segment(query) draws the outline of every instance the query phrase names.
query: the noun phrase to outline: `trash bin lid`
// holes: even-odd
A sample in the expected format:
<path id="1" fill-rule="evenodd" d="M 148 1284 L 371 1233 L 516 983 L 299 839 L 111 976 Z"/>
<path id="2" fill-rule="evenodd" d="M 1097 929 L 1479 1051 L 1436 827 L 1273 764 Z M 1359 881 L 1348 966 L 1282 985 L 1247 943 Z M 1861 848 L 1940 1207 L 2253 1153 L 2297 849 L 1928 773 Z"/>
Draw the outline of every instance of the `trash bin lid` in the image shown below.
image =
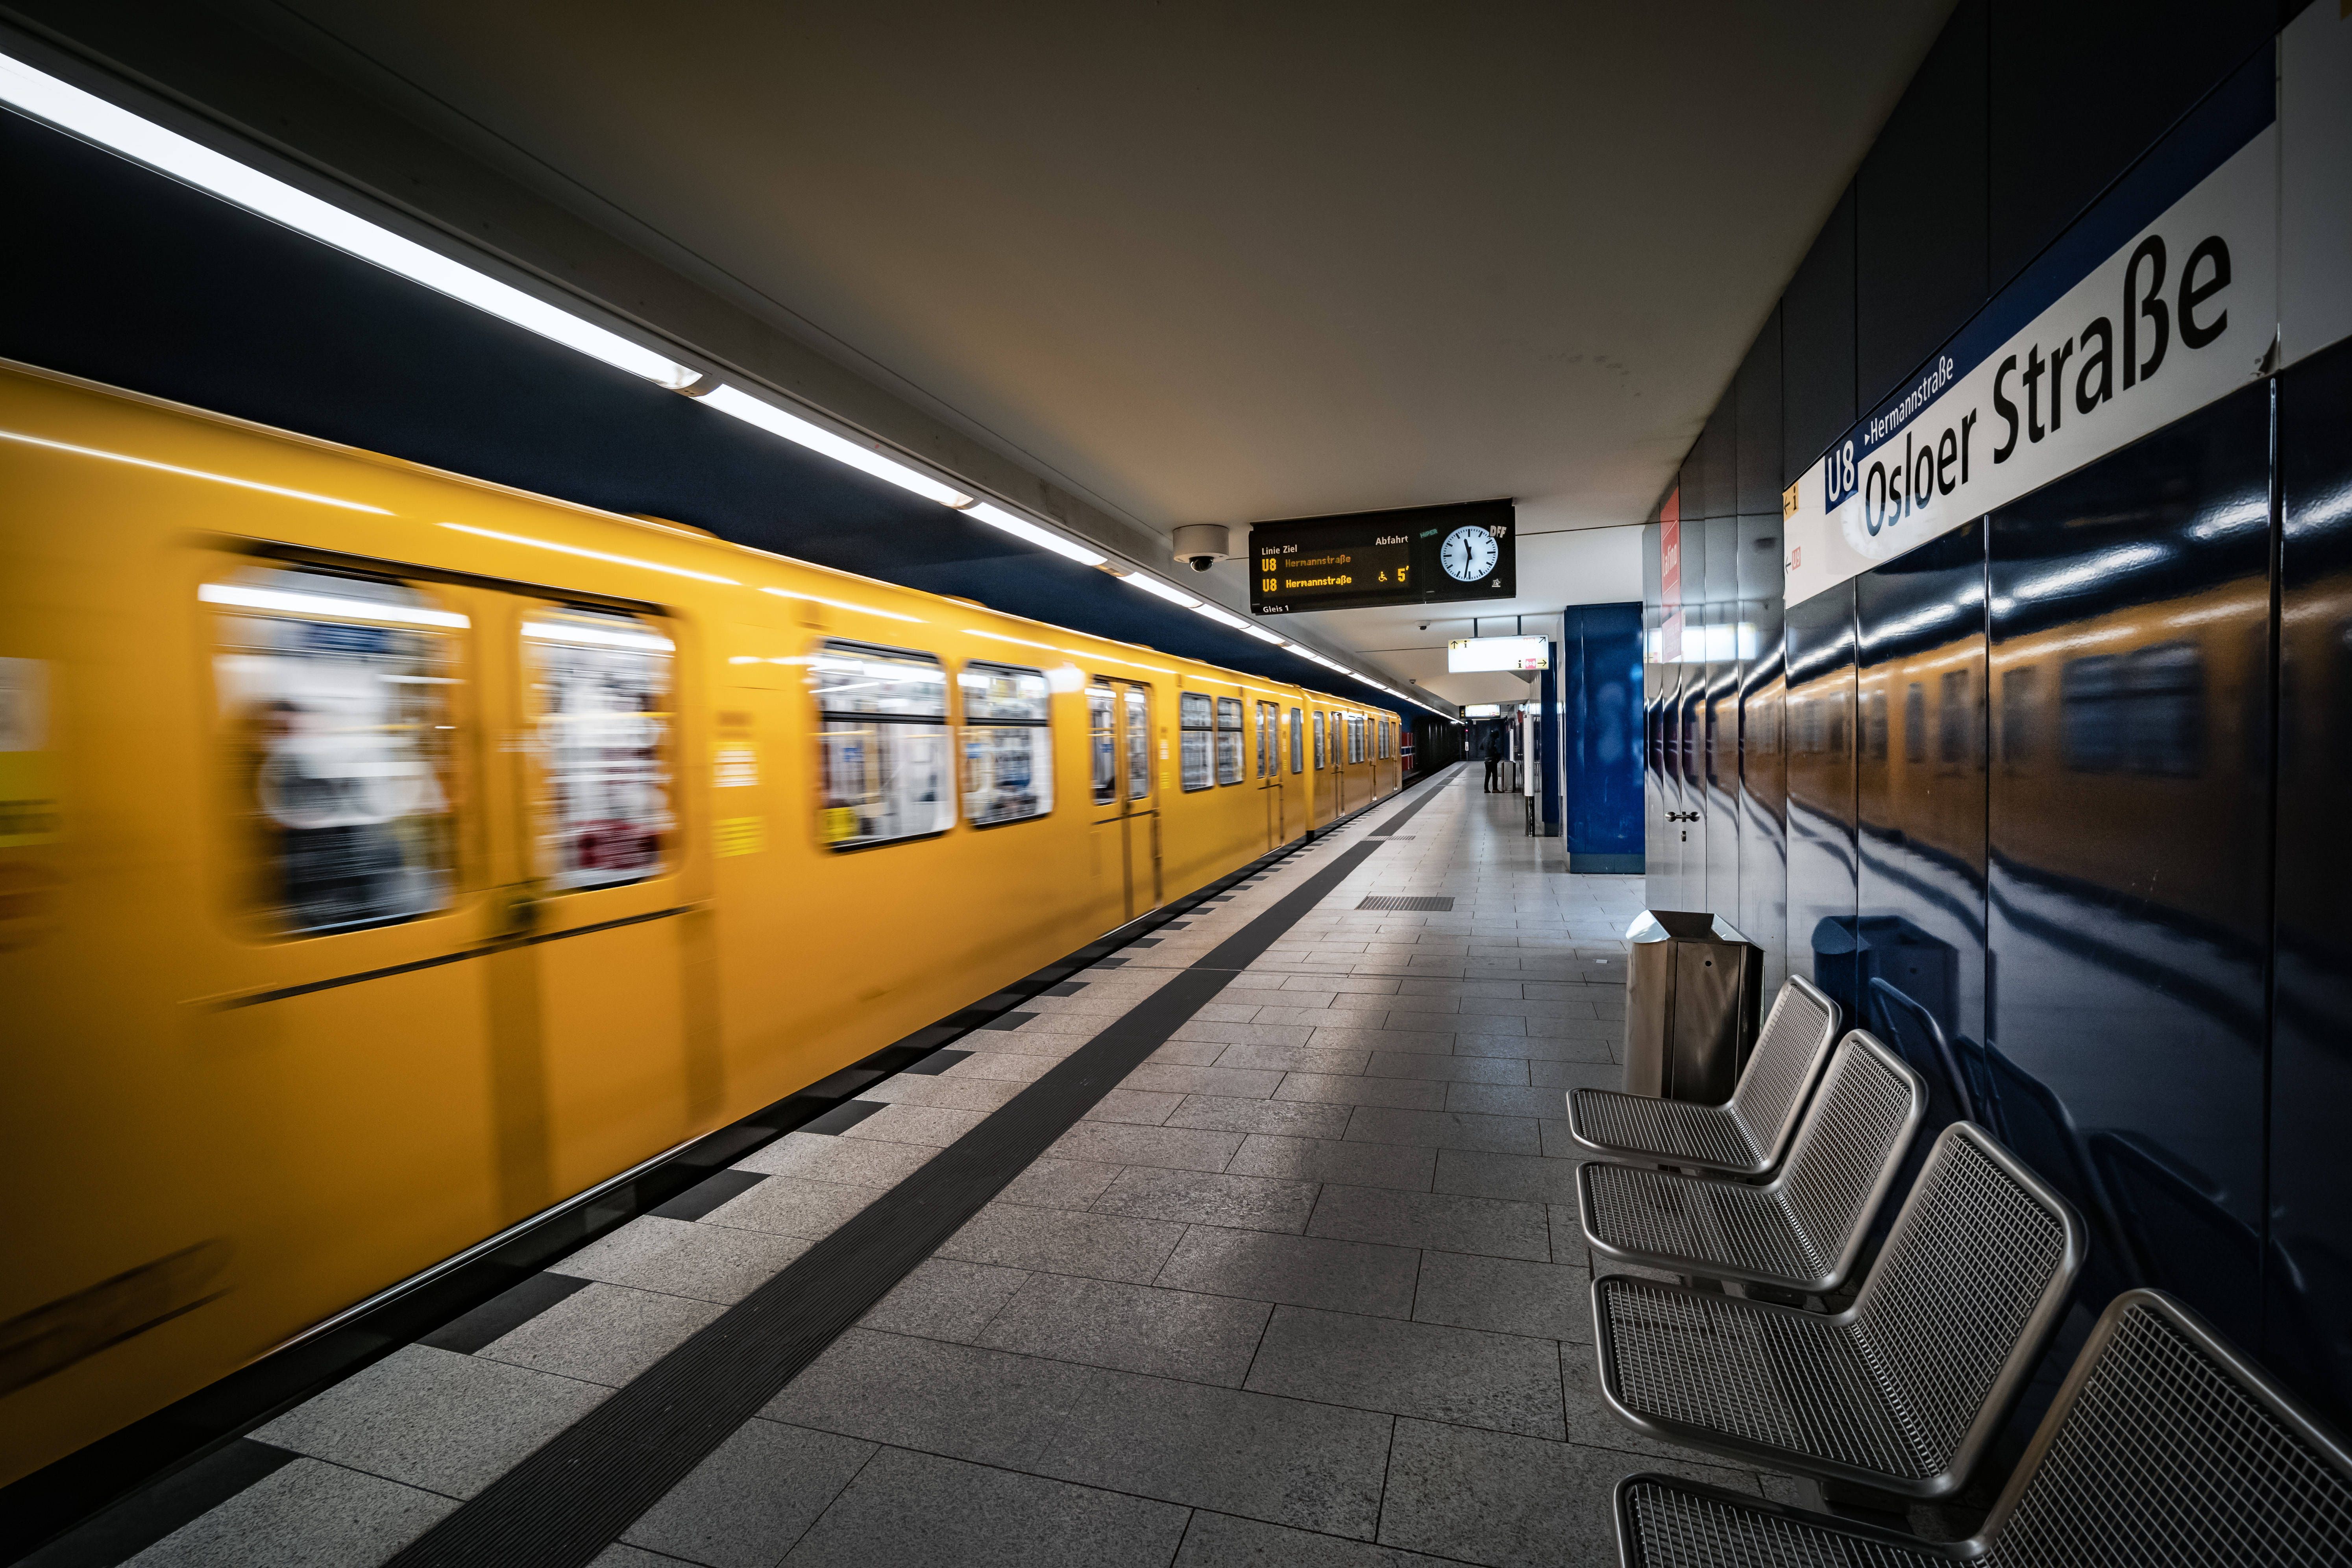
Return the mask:
<path id="1" fill-rule="evenodd" d="M 1689 941 L 1750 946 L 1746 938 L 1720 916 L 1706 911 L 1645 910 L 1629 926 L 1625 940 L 1635 942 Z"/>

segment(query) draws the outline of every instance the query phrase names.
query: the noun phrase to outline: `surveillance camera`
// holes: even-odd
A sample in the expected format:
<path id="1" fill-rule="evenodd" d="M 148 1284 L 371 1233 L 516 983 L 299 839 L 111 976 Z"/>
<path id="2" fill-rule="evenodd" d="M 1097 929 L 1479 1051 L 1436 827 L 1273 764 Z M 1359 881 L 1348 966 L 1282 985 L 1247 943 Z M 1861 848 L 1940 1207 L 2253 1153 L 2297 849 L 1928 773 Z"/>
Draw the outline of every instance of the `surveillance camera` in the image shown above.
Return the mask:
<path id="1" fill-rule="evenodd" d="M 1199 572 L 1205 572 L 1218 561 L 1233 558 L 1229 528 L 1221 524 L 1190 524 L 1177 527 L 1173 531 L 1173 558 Z"/>
<path id="2" fill-rule="evenodd" d="M 1431 623 L 1424 622 L 1419 623 L 1418 629 L 1424 632 L 1429 629 Z"/>

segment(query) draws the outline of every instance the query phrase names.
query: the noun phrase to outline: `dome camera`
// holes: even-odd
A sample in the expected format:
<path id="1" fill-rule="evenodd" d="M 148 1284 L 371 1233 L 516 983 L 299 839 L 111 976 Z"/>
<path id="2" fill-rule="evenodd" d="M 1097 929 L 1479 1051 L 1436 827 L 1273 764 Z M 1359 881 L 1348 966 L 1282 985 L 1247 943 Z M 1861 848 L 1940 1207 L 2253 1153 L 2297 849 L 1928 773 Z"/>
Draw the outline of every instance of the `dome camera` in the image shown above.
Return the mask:
<path id="1" fill-rule="evenodd" d="M 1228 526 L 1220 524 L 1192 524 L 1180 526 L 1173 531 L 1174 560 L 1203 573 L 1219 561 L 1234 558 Z"/>

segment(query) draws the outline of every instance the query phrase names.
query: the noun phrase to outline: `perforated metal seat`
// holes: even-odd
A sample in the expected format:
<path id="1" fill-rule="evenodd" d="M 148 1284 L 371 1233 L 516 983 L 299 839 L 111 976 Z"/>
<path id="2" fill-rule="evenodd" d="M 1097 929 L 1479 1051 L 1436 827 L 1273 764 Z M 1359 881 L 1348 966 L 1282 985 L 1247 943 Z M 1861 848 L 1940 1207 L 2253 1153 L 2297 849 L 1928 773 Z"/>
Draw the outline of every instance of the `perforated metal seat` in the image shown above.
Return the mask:
<path id="1" fill-rule="evenodd" d="M 2352 1453 L 2179 1301 L 2158 1291 L 2131 1290 L 2109 1306 L 1979 1535 L 1964 1542 L 1931 1543 L 1653 1474 L 1628 1476 L 1615 1489 L 1621 1557 L 1627 1568 L 1908 1568 L 1972 1561 L 2006 1568 L 2235 1568 L 2249 1564 L 2352 1565 Z"/>
<path id="2" fill-rule="evenodd" d="M 1808 982 L 1793 976 L 1782 985 L 1730 1100 L 1723 1105 L 1703 1105 L 1595 1089 L 1572 1089 L 1567 1096 L 1570 1130 L 1577 1142 L 1600 1153 L 1749 1176 L 1766 1175 L 1778 1163 L 1836 1038 L 1839 1013 L 1836 1004 Z"/>
<path id="3" fill-rule="evenodd" d="M 1845 1036 L 1804 1112 L 1780 1173 L 1763 1186 L 1592 1161 L 1582 1165 L 1578 1180 L 1584 1236 L 1593 1250 L 1616 1261 L 1818 1294 L 1840 1288 L 1925 1116 L 1929 1090 L 1923 1077 L 1874 1037 L 1859 1029 Z"/>
<path id="4" fill-rule="evenodd" d="M 1832 1317 L 1624 1276 L 1602 1276 L 1592 1286 L 1600 1376 L 1604 1395 L 1619 1415 L 1650 1436 L 1919 1498 L 1944 1496 L 1962 1486 L 2058 1316 L 2084 1258 L 2084 1223 L 2066 1202 L 1973 1123 L 1958 1122 L 1939 1136 L 1853 1307 Z"/>

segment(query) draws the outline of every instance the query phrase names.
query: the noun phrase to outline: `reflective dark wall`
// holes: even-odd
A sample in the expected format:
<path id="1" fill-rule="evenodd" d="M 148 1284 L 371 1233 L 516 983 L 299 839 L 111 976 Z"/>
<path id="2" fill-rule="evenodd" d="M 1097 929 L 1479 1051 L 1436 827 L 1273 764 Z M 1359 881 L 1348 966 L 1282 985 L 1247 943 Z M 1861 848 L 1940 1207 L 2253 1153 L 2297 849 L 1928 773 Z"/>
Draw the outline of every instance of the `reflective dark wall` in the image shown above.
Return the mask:
<path id="1" fill-rule="evenodd" d="M 1989 533 L 1992 767 L 1989 770 L 1990 993 L 1986 1026 L 2000 1131 L 2092 1219 L 2099 1289 L 2142 1281 L 2178 1292 L 2242 1344 L 2259 1344 L 2266 991 L 2270 905 L 2270 391 L 2259 384 L 1991 516 Z"/>
<path id="2" fill-rule="evenodd" d="M 2282 68 L 2271 37 L 2300 3 L 1961 0 L 1675 475 L 1685 623 L 1701 626 L 1700 601 L 1737 605 L 1730 651 L 1692 631 L 1661 677 L 1712 691 L 1711 797 L 1680 771 L 1650 816 L 1652 857 L 1676 856 L 1651 902 L 1724 915 L 1767 949 L 1769 972 L 1811 975 L 1928 1076 L 1937 1121 L 1969 1113 L 2068 1193 L 2094 1229 L 2080 1303 L 2091 1311 L 2135 1283 L 2176 1290 L 2347 1430 L 2352 1422 L 2352 343 L 2333 347 L 2229 398 L 1812 600 L 1779 610 L 1786 492 L 1861 416 L 1923 371 L 2018 272 L 2143 173 L 2247 110 Z M 1724 737 L 1736 718 L 1738 787 L 1725 794 Z M 1729 588 L 1713 525 L 1737 521 Z M 1738 809 L 1666 821 L 1712 797 Z"/>
<path id="3" fill-rule="evenodd" d="M 1858 1018 L 1922 1071 L 1932 1089 L 1931 1127 L 1956 1119 L 1981 1119 L 1972 1056 L 1984 1038 L 1985 868 L 1985 530 L 1971 522 L 1855 581 L 1858 875 L 1849 989 L 1858 1001 Z"/>
<path id="4" fill-rule="evenodd" d="M 1739 735 L 1738 690 L 1740 666 L 1737 659 L 1717 657 L 1705 665 L 1704 726 L 1701 767 L 1705 786 L 1706 826 L 1706 897 L 1700 908 L 1736 910 L 1738 906 L 1740 858 L 1740 782 L 1738 750 Z M 1736 636 L 1738 608 L 1735 604 L 1710 605 L 1710 649 L 1723 654 Z"/>
<path id="5" fill-rule="evenodd" d="M 1784 631 L 1787 818 L 1787 942 L 1789 968 L 1811 979 L 1837 1001 L 1849 1024 L 1859 1016 L 1853 977 L 1853 925 L 1856 895 L 1854 741 L 1856 698 L 1853 585 L 1846 584 L 1787 608 Z"/>
<path id="6" fill-rule="evenodd" d="M 2352 1166 L 2345 1127 L 2352 1104 L 2352 343 L 2346 342 L 2284 374 L 2278 380 L 2279 468 L 2283 519 L 2277 784 L 2275 982 L 2271 1109 L 2271 1238 L 2266 1342 L 2275 1364 L 2343 1426 L 2352 1426 Z"/>
<path id="7" fill-rule="evenodd" d="M 1777 990 L 1788 974 L 1787 847 L 1788 795 L 1784 744 L 1780 614 L 1776 602 L 1757 605 L 1755 627 L 1761 652 L 1746 666 L 1739 704 L 1740 746 L 1739 763 L 1742 784 L 1740 898 L 1733 917 L 1739 930 L 1765 951 L 1764 985 L 1768 994 Z"/>
<path id="8" fill-rule="evenodd" d="M 1705 773 L 1707 668 L 1704 656 L 1709 606 L 1692 605 L 1685 616 L 1685 662 L 1681 666 L 1676 727 L 1680 781 L 1681 843 L 1678 908 L 1705 909 L 1710 833 L 1714 826 Z"/>

